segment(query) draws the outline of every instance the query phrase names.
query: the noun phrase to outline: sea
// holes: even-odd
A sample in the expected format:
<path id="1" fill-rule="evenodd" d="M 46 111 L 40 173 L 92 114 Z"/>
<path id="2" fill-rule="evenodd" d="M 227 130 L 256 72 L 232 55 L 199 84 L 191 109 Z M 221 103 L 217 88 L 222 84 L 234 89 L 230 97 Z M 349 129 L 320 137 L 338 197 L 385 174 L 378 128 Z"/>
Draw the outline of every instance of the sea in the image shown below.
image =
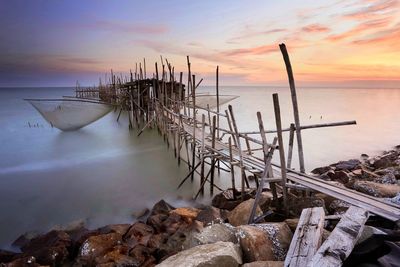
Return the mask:
<path id="1" fill-rule="evenodd" d="M 178 206 L 187 204 L 198 188 L 198 181 L 187 183 L 178 191 L 177 186 L 189 171 L 185 164 L 178 166 L 173 154 L 156 130 L 148 129 L 138 137 L 137 130 L 129 131 L 127 114 L 123 114 L 117 123 L 118 112 L 112 112 L 90 125 L 74 132 L 63 132 L 50 126 L 24 98 L 56 98 L 74 94 L 73 88 L 58 88 L 0 88 L 0 248 L 11 249 L 10 245 L 20 235 L 29 232 L 39 233 L 65 226 L 75 221 L 84 221 L 89 228 L 115 223 L 128 223 L 134 221 L 133 214 L 145 208 L 150 208 L 157 200 L 164 199 Z M 327 165 L 342 160 L 357 158 L 362 154 L 375 155 L 400 144 L 400 89 L 362 88 L 301 88 L 297 90 L 301 125 L 307 125 L 355 120 L 357 125 L 302 130 L 306 170 L 310 171 L 315 167 Z M 231 102 L 240 132 L 258 130 L 256 112 L 261 111 L 266 129 L 276 129 L 275 124 L 272 94 L 279 93 L 282 121 L 285 129 L 294 120 L 289 88 L 285 87 L 220 87 L 220 95 L 233 95 L 240 96 Z M 229 186 L 229 176 L 221 171 L 221 176 L 215 179 L 222 188 Z M 204 86 L 198 92 L 214 94 L 216 88 Z M 295 145 L 293 167 L 299 169 Z M 288 132 L 284 136 L 285 150 L 288 146 Z M 224 103 L 220 108 L 222 112 L 228 107 Z M 206 195 L 203 201 L 209 201 Z M 279 162 L 276 156 L 273 161 Z M 269 135 L 271 141 L 274 135 Z"/>

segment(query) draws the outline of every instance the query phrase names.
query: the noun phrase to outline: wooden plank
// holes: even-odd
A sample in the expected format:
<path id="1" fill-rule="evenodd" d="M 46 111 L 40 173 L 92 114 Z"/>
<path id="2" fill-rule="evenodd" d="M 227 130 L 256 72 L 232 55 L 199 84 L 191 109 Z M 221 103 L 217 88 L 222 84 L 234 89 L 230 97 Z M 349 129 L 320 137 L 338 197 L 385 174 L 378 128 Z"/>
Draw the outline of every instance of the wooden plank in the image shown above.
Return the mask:
<path id="1" fill-rule="evenodd" d="M 303 209 L 295 232 L 292 239 L 284 264 L 285 267 L 305 267 L 311 260 L 320 246 L 321 244 L 323 230 L 324 224 L 325 213 L 323 207 L 317 207 L 311 208 Z"/>
<path id="2" fill-rule="evenodd" d="M 317 267 L 333 267 L 342 266 L 345 259 L 349 256 L 361 234 L 368 217 L 368 212 L 364 209 L 353 206 L 351 206 L 346 212 L 334 229 L 327 240 L 323 243 L 314 256 L 308 266 Z"/>

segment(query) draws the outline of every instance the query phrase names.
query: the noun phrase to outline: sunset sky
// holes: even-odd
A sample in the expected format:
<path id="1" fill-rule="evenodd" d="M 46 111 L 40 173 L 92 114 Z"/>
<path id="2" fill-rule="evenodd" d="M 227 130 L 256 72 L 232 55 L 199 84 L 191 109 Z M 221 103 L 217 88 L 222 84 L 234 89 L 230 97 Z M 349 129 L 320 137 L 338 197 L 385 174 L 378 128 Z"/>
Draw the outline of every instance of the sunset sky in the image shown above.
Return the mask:
<path id="1" fill-rule="evenodd" d="M 0 86 L 74 86 L 76 80 L 85 85 L 97 84 L 99 76 L 103 77 L 111 68 L 117 72 L 126 72 L 145 57 L 147 61 L 149 74 L 154 71 L 153 64 L 162 55 L 175 65 L 176 71 L 185 71 L 186 55 L 190 55 L 194 72 L 205 80 L 204 84 L 213 84 L 216 65 L 220 66 L 222 85 L 287 85 L 285 68 L 278 44 L 284 42 L 288 47 L 297 83 L 303 85 L 323 86 L 338 85 L 400 87 L 400 0 L 318 0 L 286 0 L 280 1 L 254 0 L 242 1 L 224 0 L 186 1 L 172 0 L 168 1 L 52 0 L 0 0 Z"/>

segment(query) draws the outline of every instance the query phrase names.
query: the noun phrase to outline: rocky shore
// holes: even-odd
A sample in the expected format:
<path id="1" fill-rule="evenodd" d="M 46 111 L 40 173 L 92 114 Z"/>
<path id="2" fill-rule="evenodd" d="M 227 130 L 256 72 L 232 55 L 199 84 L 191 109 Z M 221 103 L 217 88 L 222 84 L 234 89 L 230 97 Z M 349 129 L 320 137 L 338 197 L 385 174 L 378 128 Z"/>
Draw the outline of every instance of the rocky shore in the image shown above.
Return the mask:
<path id="1" fill-rule="evenodd" d="M 255 191 L 247 191 L 244 200 L 240 199 L 240 192 L 227 190 L 215 196 L 209 206 L 196 203 L 186 207 L 174 207 L 162 199 L 150 209 L 139 212 L 132 224 L 114 224 L 91 230 L 86 228 L 84 224 L 80 222 L 36 236 L 26 234 L 19 237 L 13 244 L 20 252 L 0 251 L 0 266 L 160 266 L 218 266 L 273 267 L 282 266 L 293 236 L 302 209 L 312 207 L 323 207 L 327 215 L 332 215 L 324 224 L 323 240 L 327 237 L 349 205 L 342 201 L 317 192 L 311 196 L 304 196 L 303 192 L 290 189 L 290 212 L 287 216 L 282 209 L 282 197 L 274 200 L 270 191 L 264 190 L 256 210 L 257 223 L 251 225 L 247 224 L 250 213 L 254 203 Z M 360 160 L 354 159 L 315 169 L 311 172 L 321 179 L 390 201 L 398 203 L 400 188 L 398 182 L 400 178 L 400 146 L 379 156 L 370 158 L 364 154 Z M 344 266 L 353 266 L 366 261 L 373 255 L 372 260 L 399 261 L 399 245 L 394 242 L 385 243 L 385 239 L 379 239 L 380 243 L 373 240 L 377 233 L 392 236 L 399 237 L 398 226 L 381 218 L 369 219 L 359 243 L 372 242 L 376 245 L 369 249 L 355 247 Z M 394 246 L 388 253 L 387 246 Z M 294 196 L 301 195 L 301 201 Z"/>

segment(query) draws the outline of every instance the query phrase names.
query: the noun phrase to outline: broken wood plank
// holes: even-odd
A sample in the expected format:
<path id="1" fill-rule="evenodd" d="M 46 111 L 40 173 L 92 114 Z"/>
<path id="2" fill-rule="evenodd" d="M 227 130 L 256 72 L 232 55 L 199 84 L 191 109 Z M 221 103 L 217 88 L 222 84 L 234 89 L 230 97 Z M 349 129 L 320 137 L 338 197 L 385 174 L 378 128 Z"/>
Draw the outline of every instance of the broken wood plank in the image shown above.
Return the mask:
<path id="1" fill-rule="evenodd" d="M 330 235 L 328 239 L 323 243 L 307 266 L 324 267 L 342 266 L 345 259 L 349 256 L 362 232 L 369 215 L 367 211 L 361 208 L 351 206 L 346 212 Z"/>
<path id="2" fill-rule="evenodd" d="M 324 224 L 325 213 L 323 207 L 317 207 L 313 208 L 308 208 L 303 210 L 289 248 L 284 264 L 285 267 L 302 267 L 307 266 L 307 263 L 310 262 L 313 257 L 321 244 L 323 228 Z"/>

